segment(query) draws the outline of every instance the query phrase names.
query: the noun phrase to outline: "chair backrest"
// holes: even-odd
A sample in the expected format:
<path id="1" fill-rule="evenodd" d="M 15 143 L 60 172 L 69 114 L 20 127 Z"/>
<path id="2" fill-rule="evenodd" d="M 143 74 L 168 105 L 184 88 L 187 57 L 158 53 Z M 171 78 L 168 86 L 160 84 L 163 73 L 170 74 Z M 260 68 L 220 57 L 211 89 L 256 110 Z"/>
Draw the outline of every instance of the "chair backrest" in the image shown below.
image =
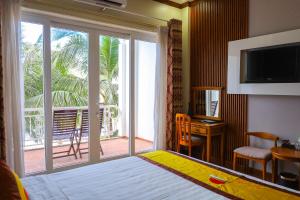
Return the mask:
<path id="1" fill-rule="evenodd" d="M 83 111 L 82 109 L 81 116 L 81 123 L 80 132 L 81 136 L 87 136 L 89 132 L 89 124 L 88 111 L 89 110 L 85 109 Z"/>
<path id="2" fill-rule="evenodd" d="M 191 142 L 191 119 L 189 115 L 185 114 L 176 113 L 176 134 L 177 140 L 178 142 L 182 142 L 187 143 L 187 144 Z"/>
<path id="3" fill-rule="evenodd" d="M 53 134 L 53 138 L 54 140 L 61 139 L 68 139 L 72 133 L 73 134 L 75 132 L 76 128 L 77 111 L 76 109 L 73 109 L 69 110 L 54 110 L 53 117 L 53 128 L 52 130 Z"/>
<path id="4" fill-rule="evenodd" d="M 274 146 L 277 147 L 277 142 L 279 139 L 279 137 L 274 135 L 270 133 L 262 132 L 247 132 L 245 133 L 246 135 L 247 142 L 246 140 L 247 145 L 251 144 L 250 143 L 250 136 L 252 136 L 257 137 L 262 139 L 274 141 Z"/>
<path id="5" fill-rule="evenodd" d="M 82 109 L 81 124 L 80 132 L 81 136 L 83 136 L 81 135 L 87 136 L 89 132 L 89 122 L 88 113 L 88 109 L 84 109 L 83 111 Z M 99 120 L 100 134 L 101 136 L 101 130 L 103 122 L 103 118 L 104 108 L 100 108 L 99 111 Z"/>
<path id="6" fill-rule="evenodd" d="M 215 116 L 216 112 L 217 104 L 218 106 L 218 101 L 212 101 L 211 104 L 211 115 L 214 116 Z"/>

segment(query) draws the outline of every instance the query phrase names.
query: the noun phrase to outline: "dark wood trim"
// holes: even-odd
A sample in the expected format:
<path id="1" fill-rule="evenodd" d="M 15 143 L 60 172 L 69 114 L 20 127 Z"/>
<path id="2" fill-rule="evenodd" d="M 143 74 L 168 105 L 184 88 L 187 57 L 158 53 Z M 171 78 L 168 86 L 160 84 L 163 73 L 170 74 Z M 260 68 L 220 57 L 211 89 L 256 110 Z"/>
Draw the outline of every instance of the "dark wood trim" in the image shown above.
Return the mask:
<path id="1" fill-rule="evenodd" d="M 200 2 L 200 0 L 195 0 L 191 2 L 187 2 L 182 5 L 187 4 L 183 7 L 185 7 L 189 6 L 190 7 L 194 6 Z"/>
<path id="2" fill-rule="evenodd" d="M 182 8 L 182 4 L 177 3 L 172 1 L 166 0 L 152 0 L 163 4 L 164 4 L 174 7 L 180 9 Z"/>
<path id="3" fill-rule="evenodd" d="M 195 0 L 191 2 L 187 1 L 188 2 L 182 3 L 183 4 L 178 3 L 168 0 L 152 0 L 163 4 L 164 4 L 180 9 L 182 9 L 186 7 L 190 7 L 195 5 L 201 0 Z"/>

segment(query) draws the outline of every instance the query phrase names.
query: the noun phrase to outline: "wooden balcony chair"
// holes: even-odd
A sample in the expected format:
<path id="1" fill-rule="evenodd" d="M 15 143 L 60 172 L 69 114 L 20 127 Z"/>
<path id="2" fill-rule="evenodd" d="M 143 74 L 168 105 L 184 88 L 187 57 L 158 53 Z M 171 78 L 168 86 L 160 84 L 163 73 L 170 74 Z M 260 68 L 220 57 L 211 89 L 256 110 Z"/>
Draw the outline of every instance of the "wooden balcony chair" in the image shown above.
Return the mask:
<path id="1" fill-rule="evenodd" d="M 212 101 L 211 104 L 211 116 L 215 116 L 217 107 L 218 105 L 218 101 Z"/>
<path id="2" fill-rule="evenodd" d="M 90 149 L 87 147 L 83 148 L 81 147 L 81 143 L 82 137 L 88 137 L 89 133 L 89 124 L 88 111 L 89 110 L 85 109 L 83 111 L 82 109 L 81 121 L 81 125 L 80 129 L 77 130 L 77 151 L 75 152 L 78 152 L 80 156 L 80 158 L 82 158 L 82 154 L 84 154 L 88 153 L 88 149 Z M 99 136 L 101 136 L 101 131 L 103 123 L 103 118 L 104 108 L 100 108 L 99 111 L 99 123 L 100 131 Z M 100 142 L 100 151 L 103 156 L 104 154 L 102 147 Z M 85 151 L 86 149 L 87 151 Z M 85 152 L 82 152 L 83 151 Z"/>
<path id="3" fill-rule="evenodd" d="M 195 147 L 202 147 L 202 160 L 204 160 L 205 152 L 205 141 L 201 138 L 192 136 L 191 133 L 191 117 L 185 114 L 176 114 L 176 128 L 177 146 L 177 152 L 180 152 L 180 147 L 183 146 L 187 147 L 188 149 L 188 155 L 191 156 L 192 154 L 192 148 Z"/>
<path id="4" fill-rule="evenodd" d="M 277 147 L 277 142 L 280 138 L 272 134 L 263 132 L 246 132 L 246 145 L 248 146 L 240 147 L 234 150 L 233 163 L 233 170 L 236 170 L 236 162 L 237 158 L 241 158 L 261 163 L 263 167 L 262 172 L 262 177 L 265 181 L 266 175 L 266 168 L 267 162 L 271 160 L 272 158 L 272 154 L 270 149 L 268 149 L 253 147 L 249 146 L 250 144 L 250 136 L 252 136 L 257 137 L 262 139 L 274 141 L 274 146 Z"/>
<path id="5" fill-rule="evenodd" d="M 74 139 L 76 128 L 77 111 L 76 109 L 72 109 L 70 110 L 55 110 L 53 114 L 53 128 L 52 133 L 53 137 L 53 141 L 65 140 L 68 139 L 70 140 L 70 144 L 69 149 L 65 151 L 61 151 L 53 152 L 53 159 L 58 158 L 69 156 L 70 156 L 71 151 L 72 149 L 74 157 L 77 159 L 76 151 L 74 145 Z M 64 154 L 62 153 L 67 153 L 67 155 L 59 155 L 57 154 Z M 56 155 L 58 155 L 58 156 L 54 156 Z"/>

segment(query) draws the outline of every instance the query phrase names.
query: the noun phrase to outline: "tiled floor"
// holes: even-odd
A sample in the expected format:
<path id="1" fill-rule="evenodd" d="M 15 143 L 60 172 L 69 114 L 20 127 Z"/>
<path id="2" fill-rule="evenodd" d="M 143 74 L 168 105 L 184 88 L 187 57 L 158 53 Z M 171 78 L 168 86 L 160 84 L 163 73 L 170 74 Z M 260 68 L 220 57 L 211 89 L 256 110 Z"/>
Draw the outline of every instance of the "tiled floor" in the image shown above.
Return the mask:
<path id="1" fill-rule="evenodd" d="M 45 149 L 38 149 L 36 150 L 29 150 L 25 151 L 24 159 L 25 161 L 25 174 L 31 173 L 45 171 Z M 105 155 L 101 155 L 101 159 L 103 159 L 120 155 L 124 155 L 128 154 L 128 142 L 129 142 L 128 138 L 116 138 L 118 139 L 113 139 L 101 141 L 101 145 Z M 61 166 L 65 166 L 72 165 L 88 161 L 88 154 L 83 154 L 82 158 L 75 159 L 74 155 L 62 158 L 58 158 L 53 160 L 54 168 L 57 168 Z M 136 152 L 139 152 L 147 150 L 152 149 L 154 143 L 136 138 L 135 142 L 136 142 L 135 149 L 136 147 Z M 54 152 L 67 150 L 68 146 L 63 147 L 55 147 Z M 81 147 L 86 147 L 89 145 L 85 142 Z"/>

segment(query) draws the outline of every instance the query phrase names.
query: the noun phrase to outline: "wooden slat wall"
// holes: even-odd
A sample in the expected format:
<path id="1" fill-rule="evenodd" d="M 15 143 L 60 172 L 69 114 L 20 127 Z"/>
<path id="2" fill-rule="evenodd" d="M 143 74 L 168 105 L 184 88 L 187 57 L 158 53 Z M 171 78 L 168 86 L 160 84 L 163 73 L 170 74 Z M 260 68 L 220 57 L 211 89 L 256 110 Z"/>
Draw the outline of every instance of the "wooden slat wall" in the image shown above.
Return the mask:
<path id="1" fill-rule="evenodd" d="M 226 93 L 227 75 L 227 61 L 228 41 L 230 41 L 245 38 L 248 36 L 248 14 L 249 4 L 248 0 L 201 0 L 196 5 L 191 6 L 191 86 L 221 86 L 225 88 L 222 95 L 222 118 L 227 124 L 227 131 L 225 147 L 225 164 L 231 166 L 233 149 L 240 146 L 244 145 L 244 133 L 247 129 L 247 95 L 231 95 Z M 218 145 L 214 145 L 214 155 L 218 157 L 217 152 Z"/>

